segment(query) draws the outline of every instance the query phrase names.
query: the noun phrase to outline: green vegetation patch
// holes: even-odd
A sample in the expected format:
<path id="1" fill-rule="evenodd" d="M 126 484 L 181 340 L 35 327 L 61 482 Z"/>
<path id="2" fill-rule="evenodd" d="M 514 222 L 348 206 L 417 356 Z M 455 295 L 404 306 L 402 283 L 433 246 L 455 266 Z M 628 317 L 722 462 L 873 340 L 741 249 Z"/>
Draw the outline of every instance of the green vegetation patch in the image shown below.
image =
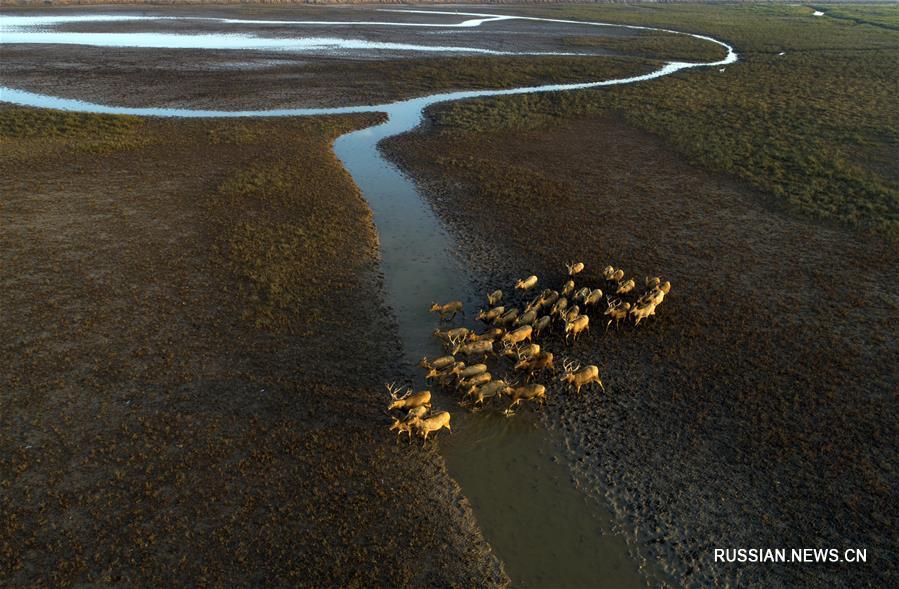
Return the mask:
<path id="1" fill-rule="evenodd" d="M 215 246 L 221 261 L 237 277 L 243 291 L 243 317 L 261 328 L 302 333 L 312 325 L 339 324 L 342 319 L 340 313 L 329 314 L 338 293 L 350 292 L 375 255 L 376 241 L 369 210 L 328 146 L 335 137 L 353 128 L 351 119 L 282 121 L 277 125 L 260 128 L 238 125 L 237 130 L 215 129 L 209 135 L 213 144 L 225 137 L 237 137 L 241 145 L 277 142 L 279 150 L 230 172 L 208 201 L 216 229 Z"/>
<path id="2" fill-rule="evenodd" d="M 654 31 L 643 31 L 630 36 L 579 36 L 565 37 L 564 42 L 573 50 L 600 49 L 631 56 L 637 56 L 659 60 L 686 60 L 707 62 L 721 60 L 727 54 L 723 47 L 690 36 Z"/>
<path id="3" fill-rule="evenodd" d="M 92 152 L 106 152 L 135 147 L 145 143 L 146 137 L 142 133 L 145 122 L 138 117 L 118 116 L 67 112 L 63 111 L 12 107 L 0 109 L 0 142 L 15 142 L 23 140 L 54 140 L 64 143 L 74 149 Z"/>
<path id="4" fill-rule="evenodd" d="M 733 174 L 777 198 L 779 202 L 805 214 L 899 237 L 899 178 L 895 165 L 899 143 L 899 113 L 895 99 L 895 80 L 899 78 L 899 62 L 896 58 L 899 33 L 848 21 L 812 17 L 808 7 L 766 6 L 671 6 L 567 7 L 541 11 L 556 16 L 627 22 L 701 32 L 733 43 L 742 60 L 727 67 L 687 71 L 651 82 L 570 93 L 507 97 L 443 105 L 433 113 L 439 126 L 482 133 L 547 125 L 558 119 L 606 111 L 618 111 L 631 123 L 664 137 L 675 149 L 707 168 Z"/>

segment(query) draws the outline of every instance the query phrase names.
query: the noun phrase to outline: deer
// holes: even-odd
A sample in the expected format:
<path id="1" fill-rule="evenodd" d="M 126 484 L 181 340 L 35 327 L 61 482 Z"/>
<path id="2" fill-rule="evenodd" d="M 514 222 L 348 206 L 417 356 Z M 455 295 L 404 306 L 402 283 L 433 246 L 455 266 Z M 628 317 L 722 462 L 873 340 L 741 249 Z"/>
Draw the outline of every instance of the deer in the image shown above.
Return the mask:
<path id="1" fill-rule="evenodd" d="M 488 306 L 493 307 L 503 299 L 503 291 L 498 289 L 493 292 L 487 295 Z"/>
<path id="2" fill-rule="evenodd" d="M 638 303 L 634 308 L 630 310 L 630 315 L 634 317 L 635 321 L 635 327 L 639 325 L 640 321 L 647 318 L 655 313 L 656 304 L 650 301 L 642 303 Z"/>
<path id="3" fill-rule="evenodd" d="M 619 283 L 615 294 L 626 294 L 630 292 L 634 289 L 636 285 L 634 279 L 627 279 L 629 280 Z"/>
<path id="4" fill-rule="evenodd" d="M 612 322 L 615 321 L 617 330 L 621 320 L 626 318 L 631 307 L 629 302 L 622 303 L 620 299 L 608 300 L 608 307 L 604 314 L 610 317 L 605 330 L 607 331 Z"/>
<path id="5" fill-rule="evenodd" d="M 602 274 L 603 278 L 608 281 L 612 281 L 615 274 L 616 270 L 613 266 L 609 265 L 603 269 Z"/>
<path id="6" fill-rule="evenodd" d="M 541 303 L 541 307 L 551 306 L 558 300 L 560 296 L 559 292 L 552 290 L 546 289 L 541 295 L 540 299 Z"/>
<path id="7" fill-rule="evenodd" d="M 426 443 L 428 436 L 431 432 L 435 432 L 445 428 L 451 433 L 451 427 L 450 425 L 451 417 L 449 412 L 443 411 L 425 418 L 418 418 L 411 422 L 411 423 L 423 437 L 423 445 Z"/>
<path id="8" fill-rule="evenodd" d="M 604 387 L 599 376 L 599 368 L 594 365 L 588 365 L 582 368 L 578 363 L 576 367 L 572 361 L 564 360 L 563 364 L 565 372 L 560 378 L 560 380 L 570 386 L 574 388 L 579 395 L 581 388 L 590 384 L 595 383 L 604 391 Z"/>
<path id="9" fill-rule="evenodd" d="M 505 332 L 504 328 L 497 327 L 493 327 L 480 334 L 478 334 L 472 331 L 468 335 L 466 339 L 468 342 L 483 341 L 492 341 L 500 338 Z"/>
<path id="10" fill-rule="evenodd" d="M 651 303 L 654 307 L 662 303 L 666 294 L 661 288 L 657 287 L 644 293 L 637 301 L 637 305 Z"/>
<path id="11" fill-rule="evenodd" d="M 485 400 L 501 395 L 508 385 L 504 380 L 495 380 L 476 387 L 472 387 L 466 394 L 466 398 L 471 397 L 474 399 L 472 404 L 475 406 L 482 406 Z"/>
<path id="12" fill-rule="evenodd" d="M 624 278 L 625 274 L 623 269 L 619 268 L 614 273 L 611 280 L 614 282 L 621 282 Z"/>
<path id="13" fill-rule="evenodd" d="M 525 325 L 505 334 L 501 339 L 502 344 L 507 347 L 527 341 L 531 340 L 533 332 L 533 328 L 529 325 Z"/>
<path id="14" fill-rule="evenodd" d="M 490 323 L 505 313 L 505 307 L 501 306 L 489 309 L 485 311 L 484 310 L 480 310 L 476 318 L 480 321 Z"/>
<path id="15" fill-rule="evenodd" d="M 452 328 L 454 329 L 445 330 L 435 329 L 433 335 L 447 342 L 458 337 L 464 338 L 468 335 L 470 330 L 465 327 Z"/>
<path id="16" fill-rule="evenodd" d="M 575 262 L 577 263 L 571 262 L 573 263 L 566 263 L 565 265 L 567 269 L 569 276 L 573 276 L 583 271 L 585 265 L 581 262 Z"/>
<path id="17" fill-rule="evenodd" d="M 513 415 L 513 408 L 517 407 L 523 401 L 539 400 L 541 404 L 545 404 L 546 394 L 546 389 L 544 385 L 540 384 L 527 384 L 520 386 L 511 386 L 505 389 L 505 394 L 510 397 L 511 401 L 510 406 L 505 410 L 506 415 Z"/>
<path id="18" fill-rule="evenodd" d="M 542 352 L 535 355 L 521 358 L 515 365 L 513 369 L 517 372 L 527 372 L 527 381 L 530 381 L 538 372 L 543 373 L 546 369 L 555 374 L 555 368 L 553 363 L 554 359 L 554 355 L 550 352 Z"/>
<path id="19" fill-rule="evenodd" d="M 561 296 L 566 297 L 572 294 L 575 288 L 575 284 L 574 281 L 569 279 L 563 286 L 560 292 Z"/>
<path id="20" fill-rule="evenodd" d="M 487 372 L 488 368 L 486 364 L 480 363 L 482 364 L 476 364 L 464 367 L 457 372 L 457 376 L 462 379 L 473 377 Z"/>
<path id="21" fill-rule="evenodd" d="M 579 302 L 583 302 L 590 293 L 592 291 L 587 287 L 582 287 L 576 291 L 572 297 L 574 301 Z"/>
<path id="22" fill-rule="evenodd" d="M 397 431 L 396 442 L 399 443 L 400 436 L 405 432 L 408 436 L 408 440 L 411 444 L 413 424 L 412 420 L 402 420 L 395 417 L 391 416 L 393 422 L 388 431 Z"/>
<path id="23" fill-rule="evenodd" d="M 578 305 L 573 305 L 575 306 L 568 308 L 562 316 L 563 322 L 571 322 L 580 315 L 580 309 Z"/>
<path id="24" fill-rule="evenodd" d="M 538 281 L 538 276 L 532 275 L 526 278 L 518 280 L 515 285 L 516 290 L 526 291 L 530 290 L 535 287 Z"/>
<path id="25" fill-rule="evenodd" d="M 566 341 L 570 335 L 572 338 L 572 343 L 576 342 L 576 340 L 579 334 L 584 331 L 589 331 L 589 316 L 585 315 L 579 315 L 572 320 L 565 323 L 565 333 Z"/>
<path id="26" fill-rule="evenodd" d="M 488 383 L 492 381 L 492 375 L 488 372 L 484 372 L 459 382 L 458 388 L 461 390 L 469 390 L 475 387 Z"/>
<path id="27" fill-rule="evenodd" d="M 396 386 L 396 382 L 389 385 L 385 385 L 393 401 L 388 405 L 387 410 L 390 411 L 396 409 L 410 409 L 421 406 L 426 406 L 430 407 L 431 395 L 429 389 L 412 395 L 412 388 L 408 386 L 405 395 L 399 396 L 400 391 Z"/>
<path id="28" fill-rule="evenodd" d="M 446 320 L 446 315 L 450 315 L 448 320 L 452 320 L 455 317 L 457 313 L 462 313 L 464 317 L 463 305 L 461 301 L 452 301 L 445 304 L 432 303 L 429 309 L 429 312 L 437 312 L 441 321 Z"/>
<path id="29" fill-rule="evenodd" d="M 515 348 L 515 354 L 518 359 L 530 358 L 540 353 L 541 349 L 540 344 L 532 343 L 526 346 L 520 345 Z"/>
<path id="30" fill-rule="evenodd" d="M 454 361 L 453 363 L 441 368 L 433 367 L 429 370 L 425 376 L 425 381 L 430 381 L 437 378 L 439 382 L 444 383 L 447 378 L 454 376 L 465 367 L 465 362 L 458 362 Z"/>
<path id="31" fill-rule="evenodd" d="M 503 326 L 512 325 L 518 316 L 520 311 L 516 308 L 512 308 L 505 313 L 501 316 L 494 320 L 494 324 Z"/>
<path id="32" fill-rule="evenodd" d="M 539 336 L 543 330 L 550 326 L 551 322 L 551 316 L 547 315 L 541 317 L 534 322 L 533 327 L 535 336 Z"/>
<path id="33" fill-rule="evenodd" d="M 486 340 L 476 341 L 468 343 L 464 343 L 460 340 L 451 340 L 453 356 L 461 354 L 467 357 L 485 357 L 494 353 L 494 340 Z"/>
<path id="34" fill-rule="evenodd" d="M 551 308 L 550 313 L 552 315 L 557 315 L 561 317 L 564 312 L 568 306 L 568 302 L 567 298 L 563 297 L 559 297 L 559 299 L 555 302 Z"/>
<path id="35" fill-rule="evenodd" d="M 430 361 L 425 355 L 418 363 L 419 367 L 429 370 L 435 369 L 439 370 L 447 367 L 453 364 L 456 360 L 451 356 L 443 356 Z"/>
<path id="36" fill-rule="evenodd" d="M 517 327 L 525 325 L 529 325 L 533 324 L 537 317 L 537 312 L 532 310 L 524 313 L 516 318 L 513 324 Z"/>
<path id="37" fill-rule="evenodd" d="M 652 276 L 646 276 L 644 281 L 646 289 L 653 289 L 659 285 L 661 281 L 659 276 L 650 277 Z"/>
<path id="38" fill-rule="evenodd" d="M 596 305 L 602 300 L 603 294 L 602 289 L 594 289 L 585 297 L 583 303 L 585 307 L 590 306 Z"/>

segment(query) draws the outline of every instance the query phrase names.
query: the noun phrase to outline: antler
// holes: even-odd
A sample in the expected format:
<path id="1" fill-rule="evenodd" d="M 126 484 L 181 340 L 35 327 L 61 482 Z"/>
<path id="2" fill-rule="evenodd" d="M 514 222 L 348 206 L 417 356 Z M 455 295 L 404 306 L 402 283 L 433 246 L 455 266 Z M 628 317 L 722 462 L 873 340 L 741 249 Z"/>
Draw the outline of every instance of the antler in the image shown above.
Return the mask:
<path id="1" fill-rule="evenodd" d="M 394 400 L 398 400 L 398 396 L 397 395 L 398 391 L 396 387 L 396 382 L 394 381 L 395 382 L 388 384 L 384 384 L 387 389 L 390 395 Z"/>
<path id="2" fill-rule="evenodd" d="M 563 366 L 566 372 L 572 372 L 573 361 L 566 358 L 562 359 Z"/>

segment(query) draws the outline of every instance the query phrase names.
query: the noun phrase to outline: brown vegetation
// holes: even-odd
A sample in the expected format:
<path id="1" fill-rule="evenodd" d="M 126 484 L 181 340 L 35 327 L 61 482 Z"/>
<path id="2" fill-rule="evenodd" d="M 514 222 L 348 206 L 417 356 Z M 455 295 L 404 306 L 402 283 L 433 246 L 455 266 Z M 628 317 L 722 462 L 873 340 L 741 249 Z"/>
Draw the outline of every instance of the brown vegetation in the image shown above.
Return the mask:
<path id="1" fill-rule="evenodd" d="M 0 586 L 138 585 L 347 586 L 497 585 L 504 579 L 436 453 L 399 451 L 371 424 L 385 417 L 371 403 L 396 348 L 374 278 L 375 237 L 368 209 L 330 151 L 327 140 L 369 118 L 223 122 L 124 119 L 5 108 L 0 111 L 0 285 L 0 542 Z M 354 371 L 337 359 L 353 357 Z"/>

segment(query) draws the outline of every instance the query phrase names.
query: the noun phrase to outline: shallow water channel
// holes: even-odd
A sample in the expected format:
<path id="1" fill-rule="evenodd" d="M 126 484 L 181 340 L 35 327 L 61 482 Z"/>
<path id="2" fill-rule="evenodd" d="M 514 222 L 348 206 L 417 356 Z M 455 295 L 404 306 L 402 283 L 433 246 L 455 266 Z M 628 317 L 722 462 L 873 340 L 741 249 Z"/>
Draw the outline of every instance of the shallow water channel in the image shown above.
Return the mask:
<path id="1" fill-rule="evenodd" d="M 595 503 L 589 503 L 576 488 L 547 431 L 527 409 L 508 419 L 496 410 L 469 414 L 455 406 L 455 397 L 435 391 L 435 407 L 452 411 L 454 434 L 440 433 L 440 449 L 451 475 L 457 480 L 473 507 L 482 531 L 504 564 L 516 587 L 634 587 L 642 584 L 636 561 L 629 556 L 625 538 L 611 533 L 610 513 Z M 423 355 L 437 357 L 446 353 L 432 333 L 437 324 L 436 315 L 427 311 L 430 301 L 464 300 L 468 314 L 466 324 L 473 325 L 472 312 L 483 304 L 483 297 L 477 295 L 454 253 L 457 247 L 414 184 L 392 164 L 383 158 L 376 144 L 381 140 L 418 126 L 421 114 L 420 108 L 394 109 L 388 122 L 339 137 L 333 148 L 358 185 L 372 209 L 379 236 L 387 300 L 393 311 L 409 368 Z M 418 369 L 417 385 L 424 386 Z"/>
<path id="2" fill-rule="evenodd" d="M 610 513 L 603 505 L 588 499 L 576 487 L 555 440 L 529 408 L 508 419 L 496 410 L 470 414 L 458 408 L 454 396 L 435 392 L 435 406 L 453 411 L 453 434 L 440 433 L 439 446 L 451 472 L 470 501 L 483 533 L 503 562 L 515 587 L 634 587 L 647 583 L 622 534 L 614 533 Z M 432 334 L 438 320 L 426 310 L 431 301 L 463 300 L 469 314 L 464 323 L 474 325 L 473 314 L 484 303 L 457 258 L 458 248 L 416 186 L 380 154 L 378 142 L 418 127 L 425 108 L 437 102 L 535 92 L 563 91 L 640 82 L 668 75 L 688 68 L 727 65 L 738 58 L 729 45 L 702 35 L 690 35 L 720 45 L 728 51 L 725 59 L 712 63 L 670 62 L 650 73 L 613 80 L 495 90 L 450 92 L 387 104 L 343 107 L 231 111 L 182 108 L 138 108 L 96 104 L 0 86 L 0 101 L 28 106 L 84 112 L 146 116 L 209 118 L 304 116 L 372 112 L 387 113 L 386 122 L 339 137 L 333 148 L 370 205 L 379 236 L 387 301 L 395 317 L 408 366 L 408 377 L 421 379 L 422 371 L 412 367 L 422 355 L 437 357 L 445 352 Z M 607 24 L 469 13 L 456 14 L 478 18 L 458 24 L 420 24 L 416 26 L 477 26 L 497 20 L 523 19 L 586 26 L 613 26 Z M 130 46 L 159 47 L 160 38 L 129 37 Z M 259 39 L 246 37 L 246 47 L 240 47 L 240 37 L 228 37 L 229 48 L 252 50 Z M 5 40 L 0 34 L 0 43 L 28 41 L 29 28 Z M 655 564 L 643 565 L 643 572 L 654 578 Z M 512 285 L 494 285 L 509 292 Z M 79 43 L 90 44 L 90 38 L 79 38 Z"/>

